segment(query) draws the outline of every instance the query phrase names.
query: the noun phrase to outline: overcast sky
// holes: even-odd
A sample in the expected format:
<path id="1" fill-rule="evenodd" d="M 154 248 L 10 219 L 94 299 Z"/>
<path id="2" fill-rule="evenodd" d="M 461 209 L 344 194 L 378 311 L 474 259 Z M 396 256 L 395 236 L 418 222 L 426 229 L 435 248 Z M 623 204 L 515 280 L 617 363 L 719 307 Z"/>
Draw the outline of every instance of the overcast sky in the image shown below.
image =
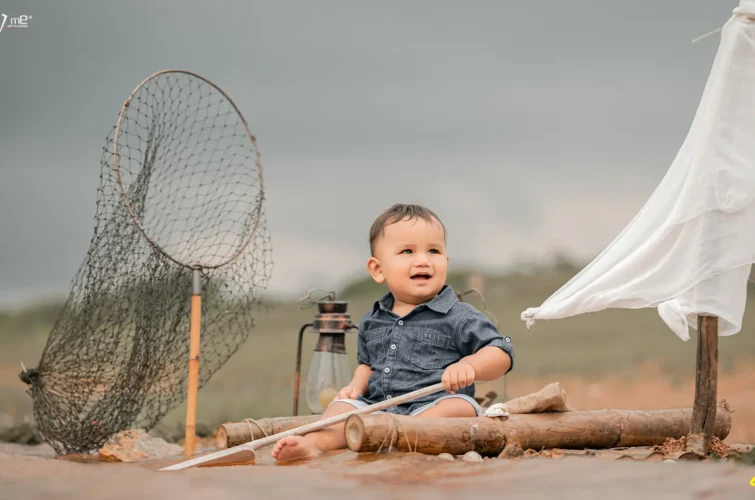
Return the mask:
<path id="1" fill-rule="evenodd" d="M 251 1 L 225 2 L 120 0 L 116 2 L 4 2 L 0 10 L 10 17 L 29 15 L 28 29 L 0 32 L 0 304 L 14 304 L 42 294 L 65 293 L 88 248 L 92 233 L 101 148 L 125 98 L 145 76 L 165 68 L 193 70 L 220 85 L 238 105 L 258 140 L 264 169 L 268 219 L 275 265 L 270 291 L 301 296 L 309 286 L 332 287 L 360 274 L 368 254 L 367 231 L 374 217 L 394 202 L 420 202 L 437 211 L 448 227 L 451 263 L 496 270 L 558 251 L 586 260 L 611 241 L 643 205 L 671 163 L 691 124 L 720 39 L 718 34 L 691 45 L 694 37 L 724 24 L 737 0 L 638 0 L 633 2 L 572 0 L 510 1 Z"/>

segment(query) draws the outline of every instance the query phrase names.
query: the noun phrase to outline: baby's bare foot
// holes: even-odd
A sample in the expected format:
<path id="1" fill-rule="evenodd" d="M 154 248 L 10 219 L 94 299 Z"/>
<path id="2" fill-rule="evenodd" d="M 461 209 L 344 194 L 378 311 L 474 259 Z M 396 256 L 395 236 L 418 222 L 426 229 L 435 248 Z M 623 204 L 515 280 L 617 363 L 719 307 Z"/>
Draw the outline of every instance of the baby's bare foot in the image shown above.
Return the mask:
<path id="1" fill-rule="evenodd" d="M 274 447 L 271 453 L 272 457 L 278 462 L 284 462 L 296 459 L 307 458 L 313 458 L 320 454 L 320 450 L 309 441 L 301 436 L 291 436 L 279 440 Z"/>

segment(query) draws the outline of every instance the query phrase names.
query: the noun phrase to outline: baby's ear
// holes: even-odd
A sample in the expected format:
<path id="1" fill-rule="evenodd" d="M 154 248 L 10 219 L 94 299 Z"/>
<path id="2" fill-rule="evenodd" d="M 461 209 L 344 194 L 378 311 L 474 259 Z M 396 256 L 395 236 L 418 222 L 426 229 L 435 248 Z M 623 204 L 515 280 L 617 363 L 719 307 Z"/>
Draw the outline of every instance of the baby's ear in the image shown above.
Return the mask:
<path id="1" fill-rule="evenodd" d="M 383 275 L 380 263 L 378 259 L 374 257 L 372 257 L 367 261 L 366 266 L 368 271 L 374 280 L 378 283 L 382 283 L 386 280 Z"/>

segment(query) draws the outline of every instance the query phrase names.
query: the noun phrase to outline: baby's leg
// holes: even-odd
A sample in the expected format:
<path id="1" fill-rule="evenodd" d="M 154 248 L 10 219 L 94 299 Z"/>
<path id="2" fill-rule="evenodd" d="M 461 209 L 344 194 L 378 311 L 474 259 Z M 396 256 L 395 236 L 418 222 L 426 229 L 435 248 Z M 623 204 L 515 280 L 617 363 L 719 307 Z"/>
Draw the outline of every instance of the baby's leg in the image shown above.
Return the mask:
<path id="1" fill-rule="evenodd" d="M 467 401 L 461 398 L 448 398 L 440 401 L 434 406 L 416 415 L 418 417 L 476 417 L 477 415 L 475 408 Z"/>
<path id="2" fill-rule="evenodd" d="M 279 462 L 283 462 L 299 458 L 312 458 L 324 451 L 346 448 L 344 433 L 345 422 L 331 426 L 322 430 L 310 433 L 303 436 L 292 436 L 283 438 L 277 442 L 271 453 L 272 457 Z M 351 411 L 356 408 L 348 403 L 338 402 L 333 402 L 325 411 L 320 420 Z"/>

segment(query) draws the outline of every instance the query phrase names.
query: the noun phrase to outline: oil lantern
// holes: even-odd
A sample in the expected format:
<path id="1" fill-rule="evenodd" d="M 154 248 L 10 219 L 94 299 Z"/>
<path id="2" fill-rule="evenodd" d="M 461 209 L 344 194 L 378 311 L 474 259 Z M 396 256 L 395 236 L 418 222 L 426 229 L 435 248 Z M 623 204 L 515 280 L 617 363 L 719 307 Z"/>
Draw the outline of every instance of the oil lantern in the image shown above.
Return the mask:
<path id="1" fill-rule="evenodd" d="M 314 321 L 303 325 L 299 332 L 296 363 L 293 416 L 298 415 L 301 360 L 303 334 L 309 328 L 319 335 L 312 357 L 305 387 L 306 402 L 313 414 L 320 414 L 336 396 L 339 390 L 350 382 L 352 375 L 345 345 L 345 335 L 348 331 L 356 328 L 347 312 L 348 301 L 335 301 L 333 293 L 332 300 L 321 300 L 316 302 L 317 310 Z"/>

